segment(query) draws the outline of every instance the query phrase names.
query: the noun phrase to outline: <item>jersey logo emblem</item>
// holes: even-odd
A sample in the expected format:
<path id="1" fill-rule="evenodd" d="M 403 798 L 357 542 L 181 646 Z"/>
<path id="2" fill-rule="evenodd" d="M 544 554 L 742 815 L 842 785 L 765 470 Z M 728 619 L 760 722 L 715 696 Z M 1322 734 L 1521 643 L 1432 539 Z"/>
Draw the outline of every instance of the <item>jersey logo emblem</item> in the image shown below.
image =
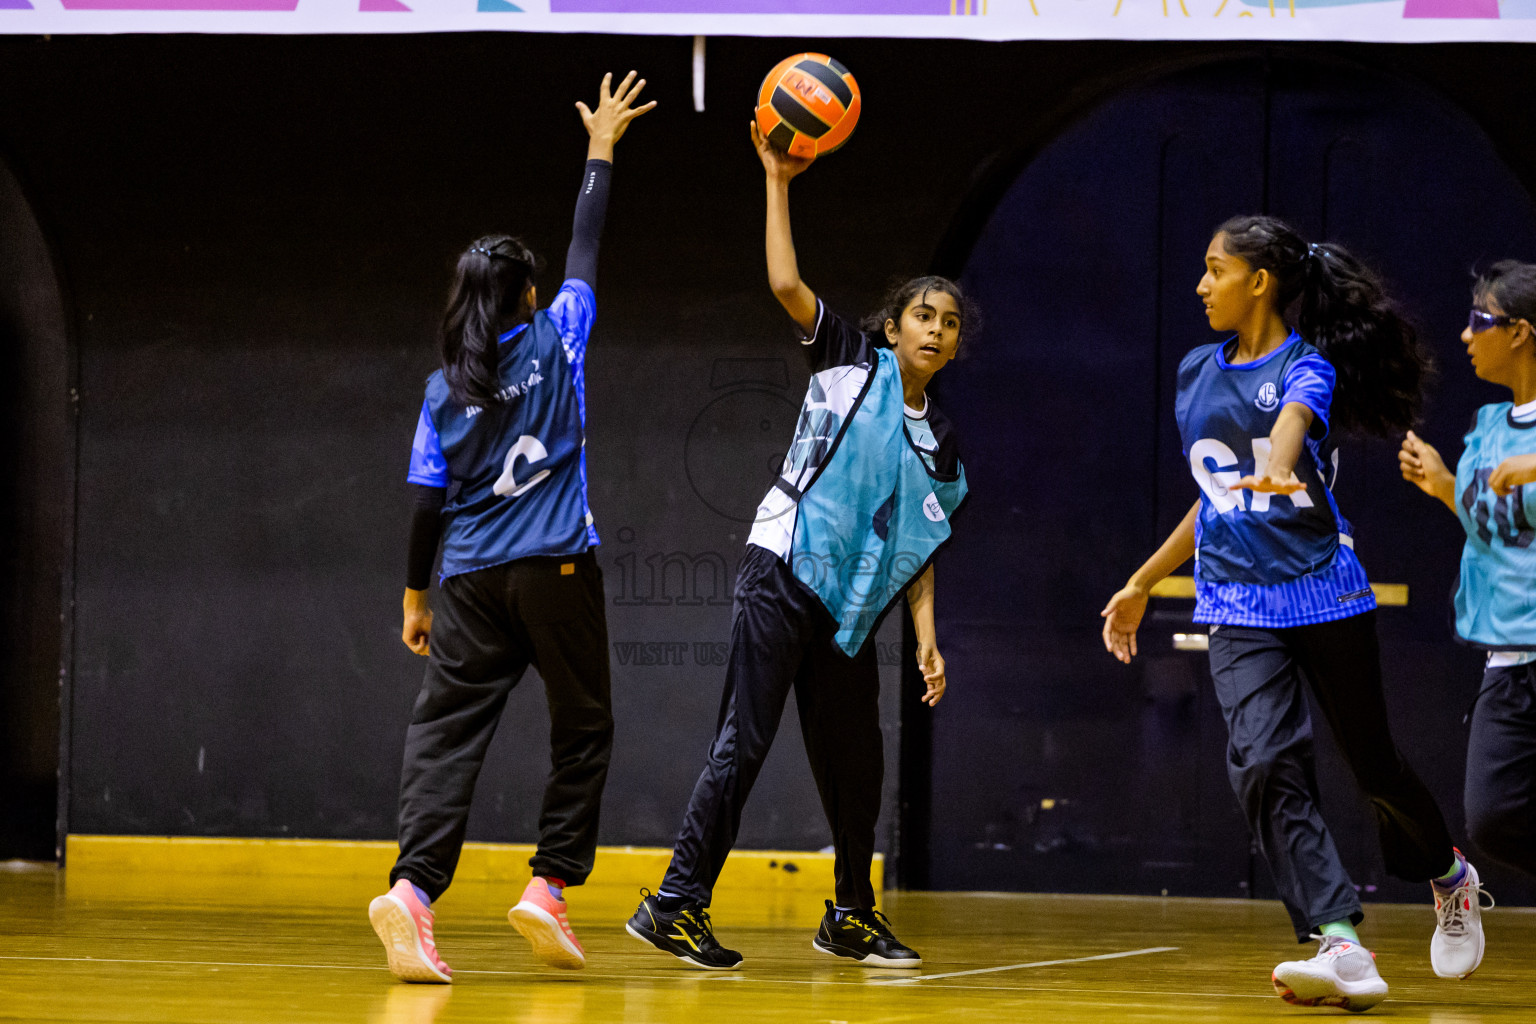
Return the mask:
<path id="1" fill-rule="evenodd" d="M 945 513 L 936 495 L 930 493 L 923 502 L 923 510 L 927 518 L 931 521 L 936 523 L 945 521 Z"/>
<path id="2" fill-rule="evenodd" d="M 1265 382 L 1261 387 L 1254 401 L 1255 406 L 1265 412 L 1272 411 L 1280 405 L 1276 385 L 1272 382 Z"/>

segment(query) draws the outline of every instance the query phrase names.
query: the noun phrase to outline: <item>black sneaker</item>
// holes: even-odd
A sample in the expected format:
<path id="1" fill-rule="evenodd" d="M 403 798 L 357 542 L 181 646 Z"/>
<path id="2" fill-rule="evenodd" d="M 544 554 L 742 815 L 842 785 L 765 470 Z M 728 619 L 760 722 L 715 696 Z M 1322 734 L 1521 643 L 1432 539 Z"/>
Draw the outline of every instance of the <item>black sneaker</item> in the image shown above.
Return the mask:
<path id="1" fill-rule="evenodd" d="M 712 970 L 730 970 L 738 967 L 744 960 L 739 953 L 722 947 L 714 937 L 708 915 L 699 903 L 689 904 L 670 914 L 659 908 L 659 897 L 642 888 L 643 898 L 635 914 L 625 925 L 626 931 L 634 937 L 700 968 Z"/>
<path id="2" fill-rule="evenodd" d="M 828 899 L 825 914 L 812 945 L 822 952 L 851 959 L 871 967 L 900 968 L 919 968 L 922 964 L 920 954 L 901 943 L 891 932 L 888 919 L 876 910 L 856 909 L 840 914 Z"/>

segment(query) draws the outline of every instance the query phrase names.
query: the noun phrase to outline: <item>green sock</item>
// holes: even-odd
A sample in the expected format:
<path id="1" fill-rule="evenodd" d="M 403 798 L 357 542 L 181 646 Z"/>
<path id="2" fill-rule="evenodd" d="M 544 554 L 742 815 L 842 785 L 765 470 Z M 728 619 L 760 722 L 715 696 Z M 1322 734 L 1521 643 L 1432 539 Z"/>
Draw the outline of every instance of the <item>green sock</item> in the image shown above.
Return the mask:
<path id="1" fill-rule="evenodd" d="M 1444 888 L 1454 888 L 1461 882 L 1465 875 L 1465 860 L 1458 852 L 1449 871 L 1435 880 Z"/>
<path id="2" fill-rule="evenodd" d="M 1349 921 L 1342 920 L 1323 924 L 1319 930 L 1325 936 L 1333 936 L 1345 939 L 1359 944 L 1360 940 L 1356 931 Z"/>

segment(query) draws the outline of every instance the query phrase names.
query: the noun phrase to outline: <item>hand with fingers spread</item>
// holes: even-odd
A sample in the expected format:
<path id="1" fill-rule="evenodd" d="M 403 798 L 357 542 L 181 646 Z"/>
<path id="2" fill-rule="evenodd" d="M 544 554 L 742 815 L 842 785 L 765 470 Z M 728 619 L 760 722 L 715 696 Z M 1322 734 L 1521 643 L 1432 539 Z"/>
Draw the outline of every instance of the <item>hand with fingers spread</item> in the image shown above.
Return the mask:
<path id="1" fill-rule="evenodd" d="M 810 166 L 812 159 L 793 156 L 774 147 L 762 133 L 755 119 L 751 123 L 750 132 L 752 141 L 771 183 L 786 184 Z"/>
<path id="2" fill-rule="evenodd" d="M 1129 584 L 1113 595 L 1100 615 L 1104 619 L 1103 638 L 1106 650 L 1123 663 L 1128 664 L 1138 652 L 1136 634 L 1147 607 L 1149 596 L 1148 592 L 1135 584 Z"/>
<path id="3" fill-rule="evenodd" d="M 575 105 L 590 137 L 587 159 L 612 160 L 614 144 L 624 135 L 631 121 L 656 107 L 656 100 L 637 107 L 632 106 L 647 83 L 644 79 L 637 79 L 636 71 L 630 71 L 616 88 L 611 88 L 613 76 L 610 72 L 603 77 L 597 108 L 593 110 L 580 100 Z"/>
<path id="4" fill-rule="evenodd" d="M 1247 475 L 1230 485 L 1228 490 L 1251 490 L 1257 492 L 1289 495 L 1305 490 L 1306 485 L 1292 473 L 1288 479 L 1279 479 L 1269 476 Z"/>

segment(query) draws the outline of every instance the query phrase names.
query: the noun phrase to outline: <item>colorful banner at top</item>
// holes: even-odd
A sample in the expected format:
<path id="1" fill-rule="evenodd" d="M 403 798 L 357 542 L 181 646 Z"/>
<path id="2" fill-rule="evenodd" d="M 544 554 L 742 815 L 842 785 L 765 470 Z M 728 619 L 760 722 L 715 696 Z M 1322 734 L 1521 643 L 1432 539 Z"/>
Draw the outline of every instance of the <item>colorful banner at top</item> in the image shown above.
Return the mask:
<path id="1" fill-rule="evenodd" d="M 902 37 L 998 40 L 1035 39 L 1183 39 L 1536 42 L 1536 0 L 0 0 L 0 34 L 88 34 L 169 32 L 311 34 L 459 31 L 585 32 L 667 35 L 740 35 L 804 37 Z"/>

